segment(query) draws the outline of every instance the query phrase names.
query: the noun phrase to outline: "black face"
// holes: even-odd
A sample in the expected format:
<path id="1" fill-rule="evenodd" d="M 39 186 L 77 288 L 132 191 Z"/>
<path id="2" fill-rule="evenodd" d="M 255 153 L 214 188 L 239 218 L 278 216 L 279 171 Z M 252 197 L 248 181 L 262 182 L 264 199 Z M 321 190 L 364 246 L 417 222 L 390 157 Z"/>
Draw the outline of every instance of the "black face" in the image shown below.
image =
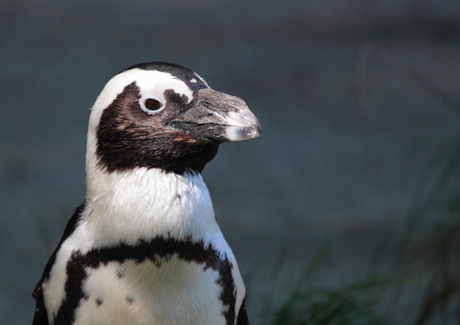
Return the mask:
<path id="1" fill-rule="evenodd" d="M 166 89 L 163 94 L 165 101 L 164 106 L 155 99 L 148 98 L 140 105 L 140 88 L 133 82 L 125 87 L 122 93 L 103 111 L 97 131 L 97 147 L 96 151 L 100 166 L 110 172 L 127 170 L 137 167 L 160 168 L 167 172 L 182 174 L 187 170 L 201 172 L 206 164 L 216 155 L 219 142 L 205 137 L 200 137 L 199 133 L 194 134 L 194 131 L 167 126 L 196 103 L 196 98 L 191 100 L 184 95 L 177 93 L 172 89 Z M 174 65 L 154 63 L 135 66 L 147 70 L 154 69 L 170 73 L 177 76 L 189 86 L 195 94 L 200 89 L 208 87 L 191 71 Z M 194 84 L 189 81 L 195 79 Z"/>
<path id="2" fill-rule="evenodd" d="M 137 167 L 160 168 L 167 172 L 182 173 L 189 171 L 201 172 L 204 167 L 216 154 L 220 143 L 226 141 L 243 141 L 260 136 L 260 123 L 241 99 L 210 89 L 204 81 L 191 70 L 175 65 L 164 63 L 144 63 L 123 71 L 115 82 L 120 82 L 124 76 L 130 80 L 136 75 L 138 79 L 125 86 L 109 106 L 103 110 L 96 132 L 97 142 L 96 152 L 99 166 L 110 172 L 129 170 Z M 144 73 L 145 69 L 164 72 L 164 74 Z"/>

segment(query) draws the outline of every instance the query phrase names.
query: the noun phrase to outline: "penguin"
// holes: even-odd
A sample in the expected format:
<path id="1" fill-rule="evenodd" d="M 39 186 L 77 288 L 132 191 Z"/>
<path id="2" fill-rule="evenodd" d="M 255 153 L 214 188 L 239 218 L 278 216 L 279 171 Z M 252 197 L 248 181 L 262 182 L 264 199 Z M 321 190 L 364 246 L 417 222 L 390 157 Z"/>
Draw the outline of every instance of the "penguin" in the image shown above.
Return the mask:
<path id="1" fill-rule="evenodd" d="M 180 324 L 244 325 L 249 323 L 245 303 L 246 291 L 235 256 L 224 238 L 216 220 L 209 192 L 202 178 L 201 172 L 207 163 L 214 158 L 221 143 L 228 141 L 245 141 L 262 135 L 259 121 L 242 99 L 211 89 L 203 78 L 193 71 L 178 65 L 160 62 L 138 64 L 116 74 L 104 87 L 91 110 L 87 138 L 86 169 L 86 195 L 82 204 L 76 209 L 32 294 L 36 302 L 33 325 L 52 324 L 149 324 L 153 325 Z"/>

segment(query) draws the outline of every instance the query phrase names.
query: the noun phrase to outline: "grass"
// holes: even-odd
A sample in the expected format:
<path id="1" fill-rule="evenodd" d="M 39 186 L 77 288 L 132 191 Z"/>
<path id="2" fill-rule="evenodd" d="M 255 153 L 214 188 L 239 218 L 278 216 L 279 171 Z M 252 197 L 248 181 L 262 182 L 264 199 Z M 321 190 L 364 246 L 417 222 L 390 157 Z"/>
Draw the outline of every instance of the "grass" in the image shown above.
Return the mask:
<path id="1" fill-rule="evenodd" d="M 460 324 L 460 290 L 459 235 L 460 225 L 457 211 L 457 218 L 451 217 L 434 224 L 429 231 L 429 235 L 400 251 L 400 245 L 396 245 L 392 267 L 388 270 L 374 273 L 349 283 L 330 288 L 316 284 L 316 274 L 321 272 L 322 262 L 327 253 L 322 253 L 312 260 L 288 290 L 281 301 L 274 299 L 275 295 L 279 297 L 286 288 L 284 282 L 276 280 L 282 277 L 282 266 L 285 258 L 280 258 L 275 262 L 269 279 L 270 289 L 267 293 L 262 315 L 257 323 L 275 325 L 375 325 L 394 324 L 409 325 Z M 419 232 L 415 231 L 407 237 L 417 237 Z M 406 263 L 399 263 L 403 255 L 407 258 Z"/>
<path id="2" fill-rule="evenodd" d="M 375 312 L 375 308 L 378 301 L 376 298 L 381 290 L 393 285 L 392 280 L 386 277 L 374 275 L 338 288 L 327 288 L 315 285 L 314 280 L 314 274 L 319 269 L 322 256 L 318 256 L 299 277 L 284 301 L 277 306 L 270 304 L 266 306 L 264 324 L 282 325 L 293 324 L 301 325 L 305 324 L 355 324 L 359 325 L 372 324 L 387 324 L 386 317 Z"/>

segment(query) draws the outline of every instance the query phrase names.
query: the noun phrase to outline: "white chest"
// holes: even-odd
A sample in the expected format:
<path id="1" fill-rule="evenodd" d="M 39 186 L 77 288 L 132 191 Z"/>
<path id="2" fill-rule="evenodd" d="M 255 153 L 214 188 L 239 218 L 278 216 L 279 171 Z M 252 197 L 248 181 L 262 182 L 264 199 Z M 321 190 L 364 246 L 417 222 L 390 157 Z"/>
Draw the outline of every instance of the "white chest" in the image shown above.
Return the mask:
<path id="1" fill-rule="evenodd" d="M 163 261 L 159 267 L 150 261 L 139 263 L 132 261 L 127 261 L 123 263 L 113 262 L 88 272 L 88 278 L 84 285 L 84 291 L 87 298 L 82 300 L 75 316 L 76 324 L 226 324 L 225 313 L 228 309 L 219 298 L 223 288 L 218 284 L 219 272 L 210 268 L 205 270 L 203 265 L 192 262 L 187 263 L 174 256 L 168 261 Z"/>

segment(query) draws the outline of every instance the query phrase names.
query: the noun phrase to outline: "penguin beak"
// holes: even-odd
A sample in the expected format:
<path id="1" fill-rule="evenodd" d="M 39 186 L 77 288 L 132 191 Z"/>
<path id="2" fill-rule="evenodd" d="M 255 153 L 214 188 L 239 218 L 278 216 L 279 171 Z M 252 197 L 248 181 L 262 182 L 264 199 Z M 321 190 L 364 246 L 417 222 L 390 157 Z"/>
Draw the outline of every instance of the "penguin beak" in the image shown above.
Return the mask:
<path id="1" fill-rule="evenodd" d="M 197 91 L 197 100 L 193 106 L 180 116 L 180 121 L 186 124 L 183 128 L 193 135 L 220 142 L 229 141 L 243 141 L 259 137 L 261 133 L 260 123 L 256 117 L 249 109 L 244 101 L 236 97 L 207 88 Z"/>

